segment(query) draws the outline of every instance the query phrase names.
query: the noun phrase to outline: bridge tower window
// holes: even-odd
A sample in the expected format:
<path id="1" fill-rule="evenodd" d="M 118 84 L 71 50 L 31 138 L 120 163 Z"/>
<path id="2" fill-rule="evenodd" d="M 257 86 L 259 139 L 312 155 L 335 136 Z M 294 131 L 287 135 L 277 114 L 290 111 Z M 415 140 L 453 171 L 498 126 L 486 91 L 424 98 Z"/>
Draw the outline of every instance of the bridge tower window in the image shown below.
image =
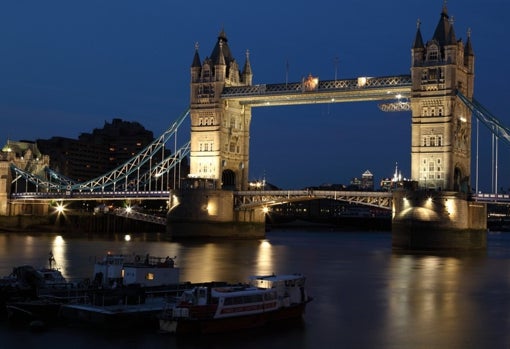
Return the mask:
<path id="1" fill-rule="evenodd" d="M 439 50 L 437 46 L 435 45 L 431 45 L 428 50 L 428 61 L 438 61 L 439 57 Z"/>

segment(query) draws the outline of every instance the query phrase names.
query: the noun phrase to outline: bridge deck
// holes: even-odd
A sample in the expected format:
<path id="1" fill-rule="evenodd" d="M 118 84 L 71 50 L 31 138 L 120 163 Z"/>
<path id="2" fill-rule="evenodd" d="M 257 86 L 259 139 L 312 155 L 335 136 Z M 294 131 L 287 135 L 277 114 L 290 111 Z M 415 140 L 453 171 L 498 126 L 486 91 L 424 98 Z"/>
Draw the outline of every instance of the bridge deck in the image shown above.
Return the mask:
<path id="1" fill-rule="evenodd" d="M 238 101 L 242 104 L 250 105 L 254 107 L 261 106 L 292 105 L 322 103 L 331 103 L 361 101 L 373 101 L 388 100 L 400 98 L 410 98 L 411 86 L 412 84 L 410 75 L 400 75 L 398 76 L 393 76 L 373 78 L 365 77 L 353 79 L 339 80 L 327 80 L 319 82 L 315 85 L 304 82 L 280 84 L 266 84 L 247 86 L 226 87 L 221 94 L 223 99 L 234 99 Z"/>

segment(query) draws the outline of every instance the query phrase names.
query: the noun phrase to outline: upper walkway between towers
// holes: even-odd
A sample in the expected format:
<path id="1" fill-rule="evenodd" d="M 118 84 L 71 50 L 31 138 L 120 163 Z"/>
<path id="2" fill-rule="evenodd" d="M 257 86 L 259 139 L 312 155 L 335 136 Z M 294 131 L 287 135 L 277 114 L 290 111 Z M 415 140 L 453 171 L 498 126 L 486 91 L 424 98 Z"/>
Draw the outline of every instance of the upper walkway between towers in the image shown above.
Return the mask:
<path id="1" fill-rule="evenodd" d="M 412 82 L 410 75 L 403 75 L 379 77 L 360 77 L 352 79 L 325 80 L 321 81 L 316 77 L 310 76 L 300 82 L 272 84 L 264 84 L 245 86 L 225 87 L 221 95 L 224 100 L 234 99 L 241 104 L 249 105 L 253 107 L 318 103 L 365 101 L 377 101 L 403 98 L 406 99 L 410 97 Z"/>

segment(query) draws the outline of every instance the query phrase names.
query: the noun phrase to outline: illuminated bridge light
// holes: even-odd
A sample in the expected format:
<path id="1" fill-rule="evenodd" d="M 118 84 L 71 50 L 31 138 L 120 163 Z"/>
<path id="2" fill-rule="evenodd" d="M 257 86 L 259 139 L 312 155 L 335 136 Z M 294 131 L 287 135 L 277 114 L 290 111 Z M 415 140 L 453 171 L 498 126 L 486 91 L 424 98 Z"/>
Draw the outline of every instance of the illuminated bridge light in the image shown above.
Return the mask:
<path id="1" fill-rule="evenodd" d="M 381 111 L 388 112 L 396 112 L 409 111 L 411 110 L 411 106 L 409 102 L 405 102 L 399 101 L 398 102 L 386 103 L 379 104 L 378 106 Z"/>

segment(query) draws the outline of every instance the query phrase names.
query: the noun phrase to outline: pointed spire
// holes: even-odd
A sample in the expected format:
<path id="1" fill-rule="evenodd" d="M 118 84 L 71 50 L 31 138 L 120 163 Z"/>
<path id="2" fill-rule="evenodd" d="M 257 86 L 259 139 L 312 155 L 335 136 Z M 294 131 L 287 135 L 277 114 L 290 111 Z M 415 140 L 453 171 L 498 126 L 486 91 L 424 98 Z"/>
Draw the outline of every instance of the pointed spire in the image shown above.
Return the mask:
<path id="1" fill-rule="evenodd" d="M 249 50 L 246 50 L 246 59 L 245 64 L 243 68 L 243 75 L 250 74 L 252 74 L 251 63 L 250 65 L 249 54 Z"/>
<path id="2" fill-rule="evenodd" d="M 195 51 L 193 60 L 192 65 L 192 67 L 196 68 L 200 68 L 201 66 L 201 64 L 198 51 L 199 47 L 199 45 L 197 41 L 195 44 Z"/>
<path id="3" fill-rule="evenodd" d="M 228 68 L 233 60 L 233 58 L 228 45 L 228 40 L 223 27 L 218 36 L 216 44 L 210 56 L 211 60 L 212 60 L 213 64 L 219 64 L 219 60 L 220 62 L 221 58 Z M 220 50 L 223 57 L 219 57 L 220 55 Z M 221 45 L 221 49 L 220 48 Z"/>
<path id="4" fill-rule="evenodd" d="M 444 2 L 442 11 L 440 19 L 433 35 L 433 39 L 438 42 L 440 46 L 451 45 L 449 44 L 454 44 L 456 40 L 454 31 L 453 30 L 453 26 L 450 20 L 447 9 L 446 4 L 446 0 Z"/>
<path id="5" fill-rule="evenodd" d="M 464 50 L 464 55 L 467 56 L 473 56 L 474 54 L 471 41 L 471 29 L 468 29 L 467 34 L 467 39 L 466 44 Z"/>
<path id="6" fill-rule="evenodd" d="M 417 30 L 413 46 L 414 49 L 419 49 L 424 48 L 424 45 L 422 35 L 420 29 L 420 27 L 421 23 L 419 19 L 417 21 Z"/>
<path id="7" fill-rule="evenodd" d="M 223 42 L 221 38 L 219 41 L 219 53 L 217 59 L 218 60 L 214 63 L 217 65 L 225 65 L 225 57 L 223 51 Z"/>

